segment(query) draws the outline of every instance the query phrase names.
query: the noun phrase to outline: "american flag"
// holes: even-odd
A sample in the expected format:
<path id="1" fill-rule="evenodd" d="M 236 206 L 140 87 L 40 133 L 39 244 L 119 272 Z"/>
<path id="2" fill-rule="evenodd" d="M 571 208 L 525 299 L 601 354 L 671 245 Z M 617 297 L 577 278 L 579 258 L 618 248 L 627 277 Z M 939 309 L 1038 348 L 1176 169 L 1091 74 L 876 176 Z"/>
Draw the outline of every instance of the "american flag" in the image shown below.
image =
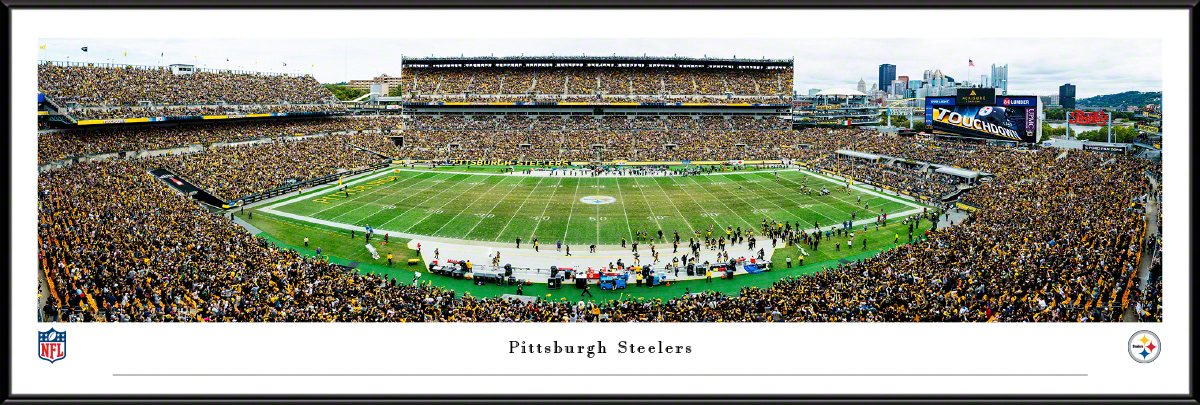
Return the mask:
<path id="1" fill-rule="evenodd" d="M 969 66 L 974 67 L 973 60 L 970 60 L 969 58 Z"/>

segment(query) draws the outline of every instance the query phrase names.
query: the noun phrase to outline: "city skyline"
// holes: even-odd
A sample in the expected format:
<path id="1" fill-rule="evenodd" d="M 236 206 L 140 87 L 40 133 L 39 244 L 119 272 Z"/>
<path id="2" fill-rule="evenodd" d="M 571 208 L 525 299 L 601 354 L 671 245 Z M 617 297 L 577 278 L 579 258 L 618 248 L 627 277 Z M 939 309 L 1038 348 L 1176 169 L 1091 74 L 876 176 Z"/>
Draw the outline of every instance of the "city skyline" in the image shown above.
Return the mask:
<path id="1" fill-rule="evenodd" d="M 879 64 L 896 65 L 896 76 L 921 77 L 923 71 L 940 69 L 948 76 L 973 82 L 991 73 L 991 65 L 1012 67 L 1008 94 L 1057 94 L 1058 86 L 1068 82 L 1078 86 L 1078 98 L 1129 91 L 1162 91 L 1161 41 L 1138 39 L 1103 39 L 1107 49 L 1103 52 L 1091 51 L 1098 39 L 1046 39 L 1032 42 L 1026 39 L 984 39 L 988 46 L 972 46 L 975 40 L 889 39 L 449 39 L 441 40 L 413 39 L 149 39 L 92 38 L 82 39 L 40 38 L 39 60 L 82 61 L 145 65 L 193 63 L 202 68 L 254 70 L 268 72 L 311 73 L 322 83 L 348 82 L 355 79 L 370 79 L 383 74 L 400 76 L 401 56 L 451 56 L 586 55 L 724 57 L 783 59 L 795 58 L 795 89 L 822 88 L 854 88 L 859 78 L 873 77 L 866 86 L 888 87 L 891 83 L 878 83 Z M 975 63 L 968 73 L 968 59 Z M 88 46 L 87 54 L 78 48 Z"/>

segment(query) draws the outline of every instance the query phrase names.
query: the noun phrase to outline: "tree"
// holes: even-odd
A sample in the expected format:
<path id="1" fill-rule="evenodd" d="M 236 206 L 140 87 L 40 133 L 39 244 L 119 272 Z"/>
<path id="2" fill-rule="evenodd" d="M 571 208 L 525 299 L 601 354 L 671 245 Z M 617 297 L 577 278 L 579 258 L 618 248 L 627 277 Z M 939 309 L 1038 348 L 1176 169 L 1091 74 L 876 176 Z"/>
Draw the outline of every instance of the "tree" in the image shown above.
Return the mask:
<path id="1" fill-rule="evenodd" d="M 388 96 L 391 97 L 400 97 L 403 95 L 402 84 L 401 86 L 397 86 L 389 89 Z"/>
<path id="2" fill-rule="evenodd" d="M 325 84 L 324 86 L 328 88 L 338 99 L 343 101 L 356 99 L 367 93 L 365 90 L 350 88 L 342 85 L 332 84 Z"/>
<path id="3" fill-rule="evenodd" d="M 1067 128 L 1061 127 L 1056 128 L 1052 127 L 1047 123 L 1043 122 L 1042 125 L 1042 141 L 1047 140 L 1051 137 L 1068 137 Z M 1071 134 L 1078 134 L 1074 129 L 1070 130 Z"/>

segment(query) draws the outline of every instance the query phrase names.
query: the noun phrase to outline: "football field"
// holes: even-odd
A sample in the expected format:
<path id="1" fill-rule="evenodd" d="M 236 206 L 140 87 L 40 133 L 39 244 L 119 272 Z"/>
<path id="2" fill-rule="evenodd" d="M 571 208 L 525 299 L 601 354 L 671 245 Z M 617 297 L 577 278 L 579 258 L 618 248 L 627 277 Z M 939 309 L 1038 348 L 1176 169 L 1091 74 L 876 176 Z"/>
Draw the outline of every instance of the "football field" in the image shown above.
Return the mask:
<path id="1" fill-rule="evenodd" d="M 406 170 L 382 172 L 348 184 L 348 195 L 335 187 L 271 204 L 272 209 L 298 219 L 373 228 L 377 234 L 436 236 L 455 239 L 510 243 L 520 237 L 525 244 L 537 237 L 544 247 L 559 241 L 577 245 L 619 245 L 622 238 L 633 241 L 636 230 L 655 234 L 661 229 L 668 241 L 675 230 L 686 241 L 694 230 L 737 228 L 760 231 L 763 219 L 801 223 L 802 228 L 812 228 L 815 222 L 824 227 L 839 225 L 856 214 L 855 220 L 873 219 L 883 211 L 893 217 L 902 212 L 921 209 L 916 204 L 870 191 L 833 192 L 825 196 L 802 194 L 805 185 L 818 191 L 823 185 L 833 191 L 844 184 L 831 178 L 794 170 L 779 170 L 779 180 L 772 171 L 736 172 L 684 177 L 584 177 L 501 174 L 470 174 L 439 171 Z"/>

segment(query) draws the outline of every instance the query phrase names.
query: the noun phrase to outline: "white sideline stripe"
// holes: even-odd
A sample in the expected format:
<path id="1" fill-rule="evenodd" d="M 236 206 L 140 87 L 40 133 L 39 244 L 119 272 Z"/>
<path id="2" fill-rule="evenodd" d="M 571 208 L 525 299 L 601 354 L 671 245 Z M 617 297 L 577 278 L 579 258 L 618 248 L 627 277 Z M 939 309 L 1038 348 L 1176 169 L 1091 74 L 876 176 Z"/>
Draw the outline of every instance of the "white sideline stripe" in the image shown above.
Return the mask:
<path id="1" fill-rule="evenodd" d="M 900 203 L 911 207 L 920 208 L 924 208 L 923 206 L 903 199 L 899 199 L 888 195 L 879 193 L 875 191 L 860 186 L 861 182 L 857 182 L 856 184 L 850 186 L 851 189 L 855 189 L 865 193 L 877 196 L 891 201 Z M 803 172 L 831 182 L 844 184 L 844 181 L 840 182 L 831 178 L 805 170 Z"/>
<path id="2" fill-rule="evenodd" d="M 651 175 L 608 175 L 592 176 L 589 174 L 576 174 L 572 175 L 561 173 L 562 171 L 569 170 L 581 171 L 583 169 L 564 169 L 553 176 L 549 175 L 550 172 L 537 172 L 545 174 L 525 174 L 520 172 L 510 173 L 481 173 L 447 171 L 425 170 L 402 168 L 397 167 L 395 170 L 415 172 L 426 172 L 491 176 L 497 176 L 516 177 L 520 176 L 531 177 L 564 177 L 587 178 L 595 177 L 602 178 L 629 178 L 648 177 L 652 178 L 657 177 L 682 177 L 684 176 L 663 174 Z M 762 169 L 760 170 L 726 171 L 698 174 L 700 176 L 729 175 L 733 174 L 754 173 L 767 172 L 771 169 Z M 786 168 L 777 168 L 780 169 L 788 169 Z"/>
<path id="3" fill-rule="evenodd" d="M 475 246 L 507 246 L 512 243 L 506 243 L 439 237 L 435 237 L 427 235 L 420 235 L 382 229 L 375 229 L 376 233 L 386 233 L 390 234 L 394 233 L 399 237 L 413 239 L 418 239 Z M 260 210 L 261 212 L 311 223 L 319 224 L 341 229 L 354 230 L 361 230 L 361 227 L 330 221 L 313 218 L 301 215 L 275 211 L 274 207 L 289 204 L 290 202 L 279 203 Z M 864 188 L 853 184 L 850 188 L 888 200 L 900 203 L 915 208 L 912 210 L 901 212 L 891 215 L 897 219 L 907 216 L 920 213 L 925 207 L 905 200 L 899 199 Z M 866 224 L 874 223 L 875 218 L 870 218 L 852 222 L 853 227 Z M 801 171 L 818 178 L 835 183 L 840 182 L 818 174 L 807 171 Z M 603 248 L 607 249 L 620 248 L 620 244 L 614 245 L 603 245 L 597 244 L 597 248 Z M 356 180 L 356 182 L 365 181 L 371 178 L 386 174 L 386 172 Z M 819 228 L 810 228 L 804 231 L 809 232 L 820 230 Z M 661 189 L 666 197 L 665 188 L 659 185 L 660 191 Z M 413 170 L 407 171 L 425 172 L 429 171 Z M 624 176 L 627 177 L 647 177 L 645 176 Z M 736 173 L 721 173 L 727 175 Z M 469 173 L 455 173 L 458 174 L 471 174 Z M 649 200 L 644 199 L 649 205 Z M 559 185 L 563 179 L 560 178 Z M 674 208 L 679 212 L 678 207 Z M 687 223 L 686 218 L 683 222 Z"/>
<path id="4" fill-rule="evenodd" d="M 390 167 L 384 169 L 380 172 L 372 175 L 368 175 L 352 181 L 343 183 L 344 186 L 354 185 L 371 179 L 385 175 L 389 173 Z M 289 200 L 283 201 L 267 207 L 264 209 L 272 209 L 303 200 L 303 193 Z M 314 193 L 322 193 L 327 190 L 339 186 L 334 184 L 311 191 Z"/>
<path id="5" fill-rule="evenodd" d="M 805 207 L 799 202 L 783 193 L 779 192 L 773 188 L 768 186 L 760 186 L 759 187 L 787 200 L 787 201 L 797 205 L 801 210 L 807 210 L 812 212 L 831 221 L 835 221 L 832 218 L 820 211 L 818 211 L 811 207 Z M 786 212 L 791 212 L 787 209 L 777 203 L 774 203 Z M 809 200 L 816 202 L 820 202 L 818 199 L 809 197 Z M 804 185 L 788 180 L 793 184 Z M 815 204 L 806 204 L 809 205 L 815 206 Z M 827 206 L 830 204 L 823 203 Z M 762 183 L 761 179 L 758 183 Z M 788 189 L 789 192 L 793 190 Z M 782 179 L 783 175 L 779 178 Z M 797 217 L 801 217 L 799 214 Z"/>
<path id="6" fill-rule="evenodd" d="M 401 188 L 396 188 L 399 183 L 395 184 L 386 185 L 364 193 L 363 195 L 343 200 L 336 205 L 311 214 L 313 216 L 334 208 L 353 200 L 371 195 L 379 195 L 376 199 L 370 202 L 365 202 L 330 219 L 337 220 L 342 217 L 361 208 L 377 203 L 385 198 L 390 198 L 401 192 L 406 191 L 419 184 L 421 184 L 428 180 L 438 177 L 435 175 L 428 178 L 417 180 L 410 183 L 406 186 Z M 406 183 L 411 180 L 415 179 L 416 175 L 406 179 L 402 182 Z M 379 212 L 378 210 L 374 213 L 368 214 L 367 217 Z M 432 187 L 427 187 L 420 191 L 425 191 Z M 383 193 L 388 189 L 390 192 Z"/>

